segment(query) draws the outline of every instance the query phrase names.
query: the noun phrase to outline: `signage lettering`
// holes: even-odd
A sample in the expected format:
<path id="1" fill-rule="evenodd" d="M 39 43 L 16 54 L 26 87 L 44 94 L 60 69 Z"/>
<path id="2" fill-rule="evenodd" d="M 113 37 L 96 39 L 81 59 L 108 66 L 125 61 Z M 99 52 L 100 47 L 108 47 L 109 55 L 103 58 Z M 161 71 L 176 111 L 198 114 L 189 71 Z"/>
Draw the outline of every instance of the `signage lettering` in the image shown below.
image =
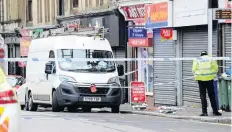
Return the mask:
<path id="1" fill-rule="evenodd" d="M 146 29 L 138 28 L 133 28 L 129 29 L 129 33 L 128 31 L 129 34 L 129 38 L 146 38 L 147 37 L 147 33 Z"/>
<path id="2" fill-rule="evenodd" d="M 166 29 L 160 29 L 160 33 L 161 39 L 166 40 L 172 40 L 173 36 L 173 29 L 169 28 L 171 29 L 168 28 Z"/>
<path id="3" fill-rule="evenodd" d="M 137 5 L 133 6 L 125 6 L 120 8 L 123 10 L 125 17 L 126 20 L 134 20 L 140 18 L 144 18 L 145 16 L 145 5 Z"/>
<path id="4" fill-rule="evenodd" d="M 131 101 L 135 103 L 142 103 L 146 102 L 145 88 L 146 90 L 144 82 L 131 82 L 131 88 L 132 86 L 131 91 Z"/>
<path id="5" fill-rule="evenodd" d="M 214 18 L 219 19 L 231 19 L 231 14 L 232 16 L 231 9 L 219 9 L 215 11 L 215 13 L 216 17 Z"/>

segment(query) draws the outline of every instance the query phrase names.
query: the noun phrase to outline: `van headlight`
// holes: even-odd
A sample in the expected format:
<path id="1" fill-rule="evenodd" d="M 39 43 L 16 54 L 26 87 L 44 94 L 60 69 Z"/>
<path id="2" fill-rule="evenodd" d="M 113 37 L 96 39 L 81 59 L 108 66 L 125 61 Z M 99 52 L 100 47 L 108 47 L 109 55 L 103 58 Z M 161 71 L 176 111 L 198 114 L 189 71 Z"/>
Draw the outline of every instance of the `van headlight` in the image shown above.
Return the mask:
<path id="1" fill-rule="evenodd" d="M 113 77 L 109 79 L 107 83 L 110 84 L 114 83 L 119 84 L 120 83 L 119 78 L 120 77 Z"/>
<path id="2" fill-rule="evenodd" d="M 59 78 L 59 80 L 63 82 L 63 81 L 70 82 L 76 82 L 76 81 L 73 77 L 62 75 L 60 75 Z"/>
<path id="3" fill-rule="evenodd" d="M 116 89 L 120 88 L 120 85 L 117 83 L 113 83 L 109 86 L 111 87 L 109 88 Z"/>

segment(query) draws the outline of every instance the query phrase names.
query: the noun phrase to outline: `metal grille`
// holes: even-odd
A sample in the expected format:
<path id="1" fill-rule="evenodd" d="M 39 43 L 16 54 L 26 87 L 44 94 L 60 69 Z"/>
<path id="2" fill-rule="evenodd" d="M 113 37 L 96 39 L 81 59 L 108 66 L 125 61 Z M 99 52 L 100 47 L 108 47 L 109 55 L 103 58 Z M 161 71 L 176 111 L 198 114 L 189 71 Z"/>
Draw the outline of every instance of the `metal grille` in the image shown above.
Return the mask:
<path id="1" fill-rule="evenodd" d="M 176 88 L 175 83 L 167 84 L 170 82 L 175 81 L 176 77 L 175 67 L 176 69 L 175 62 L 173 61 L 162 61 L 164 62 L 159 61 L 155 61 L 153 62 L 154 70 L 154 84 L 161 83 L 163 83 L 163 85 L 154 85 L 154 94 L 155 104 L 156 104 L 177 105 L 176 92 Z M 175 47 L 175 42 L 173 41 L 167 41 L 161 42 L 160 35 L 160 31 L 158 30 L 154 30 L 154 58 L 159 58 L 168 57 L 172 58 L 176 56 Z"/>
<path id="2" fill-rule="evenodd" d="M 182 52 L 183 50 L 182 56 L 185 57 L 199 57 L 201 51 L 207 51 L 208 47 L 208 31 L 206 26 L 197 26 L 199 27 L 195 27 L 185 28 L 183 30 L 183 47 Z M 197 104 L 200 103 L 199 90 L 199 88 L 197 82 L 194 81 L 194 79 L 189 79 L 185 80 L 185 79 L 193 76 L 192 71 L 192 61 L 182 61 L 182 76 L 183 80 L 182 83 L 183 93 L 183 97 L 184 105 L 191 105 L 197 103 Z M 216 56 L 217 50 L 217 34 L 215 30 L 213 33 L 213 56 Z"/>
<path id="3" fill-rule="evenodd" d="M 226 26 L 225 24 L 225 56 L 227 57 L 231 57 L 232 47 L 231 38 L 232 40 L 231 35 L 231 24 L 227 24 Z M 225 61 L 225 66 L 227 67 L 231 66 L 231 61 Z"/>
<path id="4" fill-rule="evenodd" d="M 97 91 L 94 93 L 91 92 L 90 88 L 86 87 L 78 87 L 76 88 L 78 93 L 83 94 L 107 94 L 109 90 L 109 88 L 97 88 Z"/>

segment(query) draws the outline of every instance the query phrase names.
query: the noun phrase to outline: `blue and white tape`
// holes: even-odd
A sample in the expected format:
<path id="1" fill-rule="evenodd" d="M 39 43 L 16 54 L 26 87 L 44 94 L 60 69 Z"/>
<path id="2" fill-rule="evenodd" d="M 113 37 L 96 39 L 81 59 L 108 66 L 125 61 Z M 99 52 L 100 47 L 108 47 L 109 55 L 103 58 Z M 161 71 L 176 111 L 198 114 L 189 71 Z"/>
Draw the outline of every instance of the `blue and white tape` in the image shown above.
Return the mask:
<path id="1" fill-rule="evenodd" d="M 61 58 L 51 59 L 53 58 L 47 59 L 31 58 L 4 58 L 0 59 L 0 62 L 7 61 L 11 62 L 18 61 L 24 62 L 29 61 L 60 61 L 67 62 L 84 61 L 179 61 L 196 60 L 230 60 L 231 62 L 232 58 L 230 57 L 218 57 L 202 58 L 198 58 L 190 57 L 188 58 L 94 58 L 96 59 L 88 58 Z"/>

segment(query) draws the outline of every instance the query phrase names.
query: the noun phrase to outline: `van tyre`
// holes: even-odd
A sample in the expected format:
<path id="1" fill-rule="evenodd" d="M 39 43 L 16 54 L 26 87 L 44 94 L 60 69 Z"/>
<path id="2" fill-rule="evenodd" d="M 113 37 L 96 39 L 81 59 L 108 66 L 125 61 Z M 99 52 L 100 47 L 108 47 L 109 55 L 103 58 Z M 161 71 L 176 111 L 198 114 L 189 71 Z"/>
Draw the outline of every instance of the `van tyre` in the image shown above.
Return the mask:
<path id="1" fill-rule="evenodd" d="M 26 99 L 26 96 L 25 98 L 25 105 L 24 110 L 27 111 L 29 110 L 28 103 Z"/>
<path id="2" fill-rule="evenodd" d="M 25 105 L 21 105 L 21 110 L 24 110 L 25 109 Z"/>
<path id="3" fill-rule="evenodd" d="M 58 112 L 63 111 L 63 108 L 60 106 L 59 106 L 57 98 L 57 94 L 55 90 L 52 95 L 52 111 L 54 112 Z"/>
<path id="4" fill-rule="evenodd" d="M 29 111 L 37 111 L 38 105 L 34 103 L 32 98 L 32 94 L 30 92 L 29 96 L 28 107 Z"/>
<path id="5" fill-rule="evenodd" d="M 119 105 L 117 106 L 112 106 L 111 108 L 111 112 L 114 113 L 119 113 L 120 111 L 120 106 Z"/>
<path id="6" fill-rule="evenodd" d="M 89 107 L 82 107 L 82 111 L 85 112 L 91 112 L 91 109 L 93 108 Z"/>

